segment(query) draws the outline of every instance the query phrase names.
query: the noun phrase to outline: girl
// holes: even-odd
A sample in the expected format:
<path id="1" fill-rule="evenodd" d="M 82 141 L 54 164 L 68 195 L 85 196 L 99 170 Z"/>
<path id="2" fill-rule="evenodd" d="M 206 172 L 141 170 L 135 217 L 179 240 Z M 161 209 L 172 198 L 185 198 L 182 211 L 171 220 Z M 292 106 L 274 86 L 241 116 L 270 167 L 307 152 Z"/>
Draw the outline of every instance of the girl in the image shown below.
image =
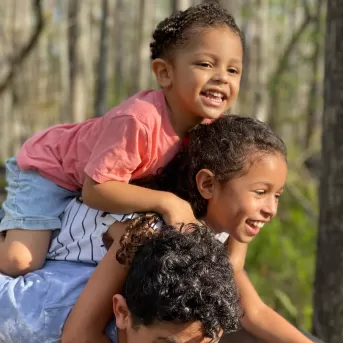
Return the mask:
<path id="1" fill-rule="evenodd" d="M 40 268 L 44 262 L 52 231 L 61 228 L 60 216 L 71 199 L 78 195 L 80 190 L 87 206 L 112 213 L 124 213 L 153 211 L 162 215 L 165 222 L 172 224 L 195 219 L 188 203 L 171 193 L 157 190 L 151 190 L 127 183 L 132 180 L 152 174 L 171 159 L 180 147 L 180 142 L 191 128 L 205 120 L 216 119 L 231 107 L 238 94 L 243 65 L 243 35 L 232 17 L 218 5 L 205 3 L 174 14 L 160 23 L 153 34 L 153 40 L 150 45 L 153 71 L 161 89 L 141 92 L 109 111 L 104 117 L 91 119 L 82 123 L 57 125 L 34 136 L 25 143 L 15 158 L 11 158 L 7 163 L 8 196 L 3 205 L 5 215 L 0 224 L 0 231 L 7 231 L 6 236 L 0 235 L 0 271 L 13 276 Z"/>
<path id="2" fill-rule="evenodd" d="M 195 214 L 217 232 L 227 231 L 236 239 L 242 242 L 249 242 L 257 235 L 264 224 L 269 222 L 276 214 L 279 198 L 282 192 L 287 173 L 286 150 L 282 141 L 264 124 L 253 118 L 234 116 L 225 116 L 208 125 L 200 125 L 191 131 L 189 141 L 182 150 L 158 175 L 136 182 L 140 185 L 169 191 L 173 189 L 176 194 L 190 201 Z M 79 342 L 109 342 L 103 332 L 111 313 L 111 295 L 120 292 L 126 275 L 125 270 L 117 262 L 121 255 L 116 256 L 123 223 L 114 223 L 108 231 L 115 242 L 92 276 L 65 324 L 62 343 L 74 342 L 77 338 Z M 244 313 L 242 326 L 265 342 L 311 342 L 308 339 L 262 302 L 243 270 L 236 270 L 236 280 L 241 294 Z M 134 227 L 133 223 L 126 235 L 130 235 Z"/>
<path id="3" fill-rule="evenodd" d="M 8 340 L 17 338 L 21 333 L 25 337 L 51 343 L 60 338 L 63 325 L 83 287 L 93 270 L 89 265 L 72 261 L 99 261 L 106 252 L 105 257 L 96 269 L 65 325 L 63 341 L 68 342 L 110 342 L 103 331 L 112 313 L 112 295 L 121 293 L 127 270 L 117 263 L 116 253 L 119 248 L 119 239 L 126 230 L 125 216 L 112 215 L 89 208 L 76 198 L 66 209 L 60 234 L 54 238 L 49 253 L 51 259 L 62 260 L 67 262 L 48 261 L 42 270 L 17 279 L 6 277 L 0 278 L 0 307 L 7 310 L 0 313 L 0 333 Z M 276 213 L 279 195 L 281 195 L 287 172 L 285 145 L 266 125 L 250 117 L 225 116 L 208 125 L 200 125 L 191 132 L 189 140 L 180 153 L 155 177 L 136 182 L 142 185 L 169 191 L 173 190 L 176 194 L 189 200 L 198 218 L 203 220 L 217 232 L 227 231 L 240 242 L 249 242 Z M 245 328 L 267 342 L 311 342 L 263 303 L 244 273 L 236 267 L 238 284 L 242 297 L 245 315 L 242 322 Z M 107 253 L 102 238 L 105 232 L 115 241 Z M 113 338 L 113 325 L 107 331 L 108 337 Z M 19 330 L 9 329 L 15 327 Z"/>

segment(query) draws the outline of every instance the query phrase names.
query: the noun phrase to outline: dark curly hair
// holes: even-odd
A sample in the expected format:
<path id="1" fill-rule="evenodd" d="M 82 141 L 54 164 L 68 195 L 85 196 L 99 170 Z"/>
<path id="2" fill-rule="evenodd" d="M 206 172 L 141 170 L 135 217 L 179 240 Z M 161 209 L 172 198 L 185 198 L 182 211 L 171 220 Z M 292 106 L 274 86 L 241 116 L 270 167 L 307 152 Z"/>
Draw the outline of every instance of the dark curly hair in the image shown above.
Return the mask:
<path id="1" fill-rule="evenodd" d="M 284 142 L 272 131 L 268 125 L 252 117 L 233 115 L 226 115 L 208 124 L 200 124 L 190 132 L 187 142 L 169 164 L 159 170 L 157 174 L 145 178 L 132 181 L 133 184 L 157 190 L 172 192 L 190 203 L 197 218 L 201 218 L 206 215 L 207 207 L 207 201 L 199 193 L 196 182 L 196 175 L 202 169 L 209 169 L 218 181 L 225 183 L 235 177 L 241 176 L 249 170 L 250 165 L 264 154 L 278 154 L 286 158 L 287 153 Z"/>
<path id="2" fill-rule="evenodd" d="M 189 41 L 194 33 L 203 28 L 226 26 L 239 36 L 241 40 L 243 51 L 245 45 L 244 40 L 244 36 L 231 15 L 216 2 L 208 2 L 195 6 L 190 6 L 187 10 L 174 12 L 173 14 L 159 23 L 153 34 L 151 44 L 150 42 L 151 59 L 170 57 L 175 50 L 185 46 Z"/>
<path id="3" fill-rule="evenodd" d="M 160 230 L 156 230 L 143 245 L 138 248 L 131 264 L 125 284 L 123 293 L 133 319 L 133 327 L 140 325 L 148 326 L 155 323 L 163 321 L 178 323 L 185 323 L 197 321 L 201 323 L 203 331 L 205 337 L 217 338 L 221 330 L 228 332 L 239 330 L 239 321 L 242 316 L 242 310 L 234 276 L 233 268 L 229 262 L 225 246 L 215 239 L 214 233 L 205 226 L 190 224 L 181 232 L 170 226 L 163 226 Z"/>

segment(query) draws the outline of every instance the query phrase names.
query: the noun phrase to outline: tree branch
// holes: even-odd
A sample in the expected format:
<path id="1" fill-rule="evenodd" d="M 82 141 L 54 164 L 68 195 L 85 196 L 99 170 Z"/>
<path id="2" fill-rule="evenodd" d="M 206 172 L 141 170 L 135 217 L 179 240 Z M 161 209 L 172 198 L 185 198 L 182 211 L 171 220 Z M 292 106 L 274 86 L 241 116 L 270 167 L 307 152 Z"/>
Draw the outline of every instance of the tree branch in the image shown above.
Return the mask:
<path id="1" fill-rule="evenodd" d="M 294 48 L 300 39 L 303 33 L 306 29 L 309 24 L 313 21 L 312 17 L 306 13 L 304 20 L 298 28 L 294 33 L 289 41 L 286 45 L 284 51 L 279 59 L 279 62 L 270 80 L 271 80 L 271 84 L 276 83 L 275 81 L 278 80 L 283 73 L 287 67 L 289 59 L 290 56 Z M 277 87 L 272 87 L 275 88 Z"/>
<path id="2" fill-rule="evenodd" d="M 308 0 L 302 0 L 303 7 L 305 12 L 305 16 L 308 17 L 310 17 L 311 16 L 309 2 L 308 4 Z"/>
<path id="3" fill-rule="evenodd" d="M 31 51 L 34 47 L 38 41 L 41 32 L 44 26 L 44 22 L 41 3 L 41 0 L 33 0 L 32 5 L 32 9 L 34 14 L 35 20 L 35 25 L 32 34 L 27 43 L 22 46 L 16 54 L 9 59 L 10 67 L 8 72 L 6 76 L 0 82 L 0 94 L 5 90 L 12 81 L 15 75 L 18 68 L 28 56 Z"/>
<path id="4" fill-rule="evenodd" d="M 311 16 L 311 15 L 306 6 L 304 10 L 305 13 L 303 22 L 299 26 L 294 33 L 286 45 L 284 50 L 279 59 L 275 70 L 269 79 L 268 86 L 270 91 L 271 97 L 271 103 L 269 109 L 269 125 L 275 130 L 277 130 L 278 114 L 278 96 L 279 84 L 281 80 L 283 74 L 288 67 L 289 59 L 292 53 L 298 42 L 310 23 L 314 21 L 315 18 Z M 304 4 L 308 4 L 305 1 Z"/>

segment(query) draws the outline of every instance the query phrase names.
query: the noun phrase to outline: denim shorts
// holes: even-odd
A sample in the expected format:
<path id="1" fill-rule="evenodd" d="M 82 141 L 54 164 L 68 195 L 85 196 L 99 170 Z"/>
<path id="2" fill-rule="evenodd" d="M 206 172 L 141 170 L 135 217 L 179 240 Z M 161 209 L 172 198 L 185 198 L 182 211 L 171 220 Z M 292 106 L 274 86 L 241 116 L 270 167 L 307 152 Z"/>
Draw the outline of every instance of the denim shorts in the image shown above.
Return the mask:
<path id="1" fill-rule="evenodd" d="M 94 265 L 75 262 L 59 261 L 47 261 L 45 265 L 42 269 L 27 274 L 27 275 L 14 278 L 0 274 L 0 343 L 55 343 L 60 342 L 62 333 L 63 326 L 72 308 L 95 268 Z M 117 343 L 117 334 L 113 319 L 112 319 L 106 330 L 107 335 L 113 343 Z"/>
<path id="2" fill-rule="evenodd" d="M 79 195 L 80 191 L 72 191 L 59 186 L 53 182 L 41 176 L 38 172 L 30 170 L 23 170 L 18 167 L 15 156 L 6 161 L 7 197 L 2 206 L 3 210 L 0 216 L 0 231 L 17 228 L 21 229 L 42 230 L 52 230 L 61 228 L 61 216 L 71 199 Z"/>

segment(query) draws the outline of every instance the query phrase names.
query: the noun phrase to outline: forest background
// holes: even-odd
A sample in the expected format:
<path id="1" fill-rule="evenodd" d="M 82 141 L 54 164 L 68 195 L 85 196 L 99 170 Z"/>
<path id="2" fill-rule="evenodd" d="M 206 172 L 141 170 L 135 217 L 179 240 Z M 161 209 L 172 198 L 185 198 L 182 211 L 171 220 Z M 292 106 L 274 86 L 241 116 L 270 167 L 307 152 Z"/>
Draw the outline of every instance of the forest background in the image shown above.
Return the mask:
<path id="1" fill-rule="evenodd" d="M 233 1 L 225 0 L 221 3 L 233 14 L 246 36 L 247 47 L 244 64 L 244 71 L 239 99 L 231 112 L 256 117 L 269 123 L 286 142 L 289 152 L 289 174 L 286 188 L 280 203 L 278 217 L 266 226 L 250 246 L 247 263 L 247 270 L 253 282 L 266 302 L 298 327 L 311 331 L 313 306 L 313 289 L 318 218 L 318 202 L 317 197 L 320 168 L 320 149 L 323 108 L 325 18 L 326 0 L 249 0 Z M 34 133 L 56 123 L 80 121 L 105 114 L 107 110 L 141 89 L 157 87 L 150 69 L 149 44 L 152 32 L 158 22 L 175 10 L 184 8 L 202 1 L 178 0 L 1 0 L 0 8 L 0 161 L 4 162 L 8 157 L 15 154 L 22 143 Z M 0 185 L 4 194 L 4 178 Z"/>

